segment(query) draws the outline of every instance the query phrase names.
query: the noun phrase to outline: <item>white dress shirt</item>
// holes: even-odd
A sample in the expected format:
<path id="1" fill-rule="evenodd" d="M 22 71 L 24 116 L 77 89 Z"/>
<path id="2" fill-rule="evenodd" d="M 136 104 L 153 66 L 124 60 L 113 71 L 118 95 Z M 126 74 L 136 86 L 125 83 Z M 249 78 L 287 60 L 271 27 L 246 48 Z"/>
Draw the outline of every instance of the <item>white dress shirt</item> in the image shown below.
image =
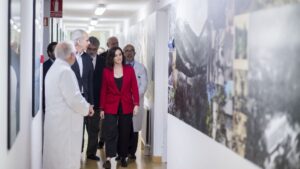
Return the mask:
<path id="1" fill-rule="evenodd" d="M 82 51 L 81 53 L 77 53 L 76 55 L 76 59 L 78 63 L 80 71 L 80 75 L 82 78 L 83 69 L 83 65 L 81 56 L 83 53 Z"/>
<path id="2" fill-rule="evenodd" d="M 76 59 L 78 63 L 80 71 L 80 75 L 82 78 L 83 70 L 83 66 L 81 54 L 82 56 L 83 52 L 80 53 L 76 53 Z M 83 93 L 83 85 L 80 90 L 81 90 L 81 93 Z"/>
<path id="3" fill-rule="evenodd" d="M 95 68 L 97 58 L 97 56 L 93 56 L 95 57 L 92 57 L 92 62 L 95 70 Z"/>

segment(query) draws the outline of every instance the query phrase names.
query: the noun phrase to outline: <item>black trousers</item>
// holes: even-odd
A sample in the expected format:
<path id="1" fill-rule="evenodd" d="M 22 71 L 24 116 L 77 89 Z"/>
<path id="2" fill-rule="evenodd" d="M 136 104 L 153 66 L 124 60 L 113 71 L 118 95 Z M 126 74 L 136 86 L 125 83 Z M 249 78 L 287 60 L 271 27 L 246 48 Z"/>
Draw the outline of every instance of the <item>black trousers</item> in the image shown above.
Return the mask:
<path id="1" fill-rule="evenodd" d="M 133 127 L 132 128 L 130 136 L 130 141 L 129 148 L 128 152 L 129 150 L 129 154 L 134 155 L 135 155 L 137 149 L 138 141 L 139 132 L 134 132 Z"/>
<path id="2" fill-rule="evenodd" d="M 104 143 L 104 134 L 103 129 L 104 131 L 103 125 L 103 121 L 105 120 L 100 119 L 99 126 L 99 143 L 102 142 Z"/>
<path id="3" fill-rule="evenodd" d="M 110 114 L 105 114 L 104 122 L 103 125 L 104 129 L 105 145 L 106 153 L 106 157 L 115 157 L 117 152 L 120 157 L 127 157 L 128 153 L 128 149 L 130 140 L 130 136 L 132 123 L 132 114 L 125 115 L 123 114 L 112 115 Z"/>
<path id="4" fill-rule="evenodd" d="M 95 111 L 94 115 L 91 117 L 87 116 L 86 118 L 85 116 L 85 122 L 88 135 L 88 143 L 87 150 L 86 154 L 87 156 L 96 155 L 98 143 L 98 139 L 99 127 L 100 118 L 99 111 Z"/>

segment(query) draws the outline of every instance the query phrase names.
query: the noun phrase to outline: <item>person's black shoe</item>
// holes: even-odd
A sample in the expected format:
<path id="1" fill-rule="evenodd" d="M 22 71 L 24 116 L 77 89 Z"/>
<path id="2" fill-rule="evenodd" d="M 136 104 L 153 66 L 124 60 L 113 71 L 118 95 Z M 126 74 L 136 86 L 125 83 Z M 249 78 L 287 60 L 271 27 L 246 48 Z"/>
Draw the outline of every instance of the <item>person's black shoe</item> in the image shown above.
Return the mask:
<path id="1" fill-rule="evenodd" d="M 86 157 L 89 159 L 99 161 L 100 159 L 98 156 L 94 155 L 90 155 Z"/>
<path id="2" fill-rule="evenodd" d="M 130 160 L 136 160 L 136 158 L 135 154 L 129 154 L 128 157 Z"/>
<path id="3" fill-rule="evenodd" d="M 115 159 L 115 161 L 119 161 L 121 159 L 120 156 L 117 156 Z"/>
<path id="4" fill-rule="evenodd" d="M 127 167 L 128 163 L 127 165 L 127 161 L 126 158 L 121 158 L 121 166 L 123 167 Z"/>
<path id="5" fill-rule="evenodd" d="M 98 145 L 98 149 L 103 149 L 104 143 L 103 141 L 99 141 Z"/>
<path id="6" fill-rule="evenodd" d="M 109 160 L 106 160 L 104 164 L 103 163 L 103 168 L 107 169 L 111 169 L 111 164 Z"/>

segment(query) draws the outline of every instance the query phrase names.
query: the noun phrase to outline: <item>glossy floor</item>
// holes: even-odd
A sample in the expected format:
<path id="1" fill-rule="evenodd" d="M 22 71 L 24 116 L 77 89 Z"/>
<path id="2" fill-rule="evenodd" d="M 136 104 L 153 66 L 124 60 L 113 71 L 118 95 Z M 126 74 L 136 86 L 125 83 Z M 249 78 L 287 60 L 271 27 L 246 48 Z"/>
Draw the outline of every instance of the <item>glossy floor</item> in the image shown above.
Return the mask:
<path id="1" fill-rule="evenodd" d="M 152 162 L 151 158 L 152 157 L 143 155 L 143 151 L 141 149 L 141 145 L 139 140 L 139 143 L 138 150 L 136 154 L 137 158 L 135 161 L 128 161 L 128 167 L 125 169 L 166 169 L 166 164 L 162 163 L 156 163 Z M 86 159 L 86 158 L 83 154 L 82 156 L 81 165 L 81 169 L 102 169 L 103 162 L 105 158 L 105 153 L 103 149 L 99 150 L 98 148 L 97 154 L 100 158 L 101 160 L 97 162 L 97 161 Z M 113 158 L 112 160 L 111 158 L 112 169 L 116 169 L 118 168 L 122 169 L 123 167 L 119 166 L 121 165 L 115 161 L 115 158 Z M 86 149 L 86 144 L 85 146 L 85 151 Z M 85 135 L 85 139 L 86 141 L 86 137 Z"/>

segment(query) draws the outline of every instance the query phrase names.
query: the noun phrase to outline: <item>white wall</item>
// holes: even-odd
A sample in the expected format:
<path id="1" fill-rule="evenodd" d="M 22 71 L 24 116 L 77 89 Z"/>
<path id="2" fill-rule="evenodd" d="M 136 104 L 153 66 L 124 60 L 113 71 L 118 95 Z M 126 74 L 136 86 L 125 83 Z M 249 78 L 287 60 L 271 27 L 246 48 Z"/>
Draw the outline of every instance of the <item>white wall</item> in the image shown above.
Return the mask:
<path id="1" fill-rule="evenodd" d="M 6 163 L 7 155 L 7 104 L 7 50 L 0 50 L 1 61 L 0 62 L 0 169 L 5 168 L 7 161 Z M 8 4 L 7 0 L 3 1 L 4 0 L 0 1 L 0 26 L 0 32 L 7 32 L 7 17 L 8 19 L 7 12 L 7 8 Z M 7 34 L 2 34 L 0 40 L 0 46 L 4 49 L 8 48 L 7 47 Z"/>
<path id="2" fill-rule="evenodd" d="M 42 167 L 42 113 L 41 109 L 42 105 L 41 103 L 42 95 L 41 90 L 42 84 L 42 80 L 40 80 L 40 88 L 39 93 L 40 91 L 40 97 L 39 110 L 38 112 L 32 120 L 31 131 L 32 135 L 31 136 L 31 150 L 32 154 L 31 159 L 31 169 L 41 169 Z M 42 50 L 48 46 L 44 47 L 42 47 L 46 44 L 43 42 L 43 34 L 44 28 L 42 27 L 36 27 L 39 28 L 35 30 L 35 36 L 40 40 L 36 40 L 35 43 L 37 44 L 35 50 L 38 51 L 38 56 L 42 55 L 44 50 Z M 44 0 L 36 0 L 37 5 L 38 8 L 39 6 L 39 10 L 36 10 L 36 17 L 39 21 L 39 23 L 43 23 L 44 13 L 45 13 L 44 8 Z M 40 65 L 40 79 L 42 79 L 42 65 Z"/>
<path id="3" fill-rule="evenodd" d="M 0 45 L 5 50 L 0 50 L 1 59 L 0 66 L 0 73 L 1 77 L 0 88 L 0 126 L 1 124 L 0 131 L 1 142 L 0 147 L 0 157 L 1 161 L 0 166 L 1 169 L 27 169 L 31 168 L 30 160 L 31 158 L 30 144 L 31 140 L 31 96 L 32 62 L 31 56 L 32 52 L 32 44 L 29 42 L 32 42 L 32 12 L 27 12 L 32 10 L 32 0 L 22 1 L 21 14 L 22 18 L 21 23 L 22 36 L 21 41 L 21 66 L 20 70 L 21 74 L 20 85 L 20 130 L 14 143 L 12 147 L 8 152 L 7 147 L 7 46 L 8 48 L 7 39 L 7 10 L 8 6 L 7 4 L 7 0 L 3 0 L 0 2 L 1 24 L 0 31 L 2 35 L 0 39 Z"/>
<path id="4" fill-rule="evenodd" d="M 28 0 L 26 1 L 22 1 L 21 10 L 21 46 L 20 89 L 20 130 L 14 143 L 11 149 L 7 150 L 7 44 L 7 36 L 2 37 L 0 40 L 0 45 L 4 47 L 6 50 L 1 50 L 2 61 L 0 63 L 1 86 L 0 87 L 0 104 L 1 112 L 0 125 L 1 123 L 0 132 L 1 141 L 0 148 L 0 156 L 1 160 L 0 167 L 2 169 L 41 169 L 41 115 L 40 111 L 32 120 L 32 19 L 33 17 L 32 12 L 27 11 L 33 11 L 33 0 Z M 0 28 L 0 32 L 8 32 L 7 27 L 7 0 L 1 2 L 1 25 L 5 25 Z M 36 35 L 36 36 L 41 37 L 40 29 Z M 37 1 L 43 2 L 43 0 L 39 0 Z"/>
<path id="5" fill-rule="evenodd" d="M 156 14 L 156 30 L 160 31 L 156 31 L 155 44 L 155 70 L 154 75 L 155 73 L 154 80 L 154 102 L 153 127 L 153 156 L 161 156 L 164 162 L 167 160 L 166 155 L 166 131 L 167 133 L 166 115 L 168 108 L 168 50 L 167 46 L 168 42 L 168 16 L 166 12 L 162 11 L 158 11 Z"/>
<path id="6" fill-rule="evenodd" d="M 260 169 L 256 166 L 224 146 L 218 143 L 202 133 L 188 125 L 174 116 L 169 114 L 168 117 L 168 149 L 167 168 L 172 169 L 181 169 L 185 168 L 192 169 Z"/>

